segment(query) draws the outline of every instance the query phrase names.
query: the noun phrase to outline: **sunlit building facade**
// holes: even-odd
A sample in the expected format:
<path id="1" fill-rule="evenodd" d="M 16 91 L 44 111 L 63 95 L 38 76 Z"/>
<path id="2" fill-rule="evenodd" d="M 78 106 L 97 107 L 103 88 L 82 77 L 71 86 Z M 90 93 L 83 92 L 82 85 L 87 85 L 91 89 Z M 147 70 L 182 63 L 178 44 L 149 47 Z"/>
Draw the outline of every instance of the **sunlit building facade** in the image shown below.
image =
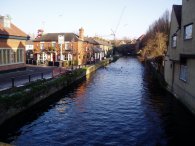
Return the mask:
<path id="1" fill-rule="evenodd" d="M 13 24 L 11 22 L 11 18 L 8 16 L 0 16 L 0 72 L 3 71 L 12 70 L 21 68 L 25 67 L 25 44 L 28 37 L 25 33 Z"/>

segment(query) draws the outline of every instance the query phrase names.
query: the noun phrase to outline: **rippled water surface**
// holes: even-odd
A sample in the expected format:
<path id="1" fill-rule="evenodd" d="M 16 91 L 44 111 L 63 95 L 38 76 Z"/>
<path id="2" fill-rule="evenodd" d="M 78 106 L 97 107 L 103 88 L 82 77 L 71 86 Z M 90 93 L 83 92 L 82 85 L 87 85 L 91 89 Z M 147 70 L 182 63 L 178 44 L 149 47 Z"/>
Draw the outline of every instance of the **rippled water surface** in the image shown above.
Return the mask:
<path id="1" fill-rule="evenodd" d="M 46 103 L 32 110 L 26 115 L 24 115 L 13 120 L 9 126 L 13 125 L 1 136 L 0 141 L 9 142 L 15 145 L 54 145 L 58 146 L 65 145 L 133 145 L 147 145 L 151 146 L 160 145 L 189 145 L 195 143 L 195 121 L 193 116 L 177 101 L 170 95 L 160 87 L 152 77 L 151 73 L 135 58 L 120 58 L 118 61 L 109 65 L 105 68 L 99 69 L 96 73 L 89 77 L 77 86 L 67 89 L 56 94 Z"/>

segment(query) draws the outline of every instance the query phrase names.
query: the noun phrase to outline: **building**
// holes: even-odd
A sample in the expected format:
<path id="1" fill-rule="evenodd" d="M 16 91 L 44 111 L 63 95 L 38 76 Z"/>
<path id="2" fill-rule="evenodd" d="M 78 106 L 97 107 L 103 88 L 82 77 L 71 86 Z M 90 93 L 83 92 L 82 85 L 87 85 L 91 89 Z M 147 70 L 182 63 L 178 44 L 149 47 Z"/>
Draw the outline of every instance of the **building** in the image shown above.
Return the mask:
<path id="1" fill-rule="evenodd" d="M 0 16 L 0 72 L 2 71 L 13 70 L 26 67 L 25 66 L 25 44 L 27 39 L 29 38 L 26 33 L 25 33 L 12 23 L 11 22 L 11 18 L 8 16 Z"/>
<path id="2" fill-rule="evenodd" d="M 167 83 L 167 89 L 171 92 L 181 101 L 194 113 L 195 113 L 195 62 L 195 33 L 194 29 L 195 19 L 195 15 L 193 15 L 195 12 L 195 1 L 191 0 L 182 0 L 182 6 L 180 5 L 173 5 L 171 17 L 171 23 L 169 43 L 168 50 L 165 59 L 165 80 Z"/>
<path id="3" fill-rule="evenodd" d="M 143 46 L 143 40 L 145 36 L 144 34 L 142 35 L 137 39 L 135 44 L 136 46 L 135 45 L 136 53 L 136 54 L 140 54 L 142 50 Z"/>
<path id="4" fill-rule="evenodd" d="M 85 50 L 83 47 L 84 39 L 84 29 L 82 28 L 80 29 L 79 30 L 79 36 L 73 33 L 47 33 L 39 37 L 37 37 L 34 41 L 33 39 L 34 45 L 34 49 L 35 61 L 36 59 L 38 63 L 53 62 L 60 62 L 58 61 L 68 62 L 69 65 L 80 65 L 85 64 L 86 51 Z M 59 44 L 58 39 L 59 36 L 63 36 L 64 38 L 63 45 Z"/>
<path id="5" fill-rule="evenodd" d="M 109 55 L 112 55 L 113 48 L 111 42 L 111 41 L 106 40 L 102 38 L 95 37 L 93 38 L 97 43 L 97 47 L 100 48 L 99 51 L 100 49 L 104 52 L 100 53 L 100 58 L 109 57 L 111 56 Z"/>
<path id="6" fill-rule="evenodd" d="M 33 56 L 34 44 L 32 40 L 28 40 L 27 42 L 26 40 L 26 47 L 25 45 L 26 51 L 26 64 L 33 64 Z"/>
<path id="7" fill-rule="evenodd" d="M 87 56 L 86 57 L 86 61 L 85 59 L 86 64 L 96 63 L 95 62 L 95 55 L 97 55 L 95 51 L 95 47 L 96 49 L 98 44 L 92 37 L 85 37 L 84 44 L 84 48 L 86 51 Z"/>

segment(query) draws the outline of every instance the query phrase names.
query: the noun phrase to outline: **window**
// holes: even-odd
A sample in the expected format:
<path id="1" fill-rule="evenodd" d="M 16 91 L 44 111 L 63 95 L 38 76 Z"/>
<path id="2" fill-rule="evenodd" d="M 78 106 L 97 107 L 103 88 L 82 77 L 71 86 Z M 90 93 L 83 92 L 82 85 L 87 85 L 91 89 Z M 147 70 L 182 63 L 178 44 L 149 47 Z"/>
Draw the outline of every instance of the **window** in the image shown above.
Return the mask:
<path id="1" fill-rule="evenodd" d="M 65 50 L 70 50 L 71 48 L 71 44 L 69 43 L 65 43 Z"/>
<path id="2" fill-rule="evenodd" d="M 3 51 L 3 64 L 6 64 L 7 52 L 5 48 Z"/>
<path id="3" fill-rule="evenodd" d="M 19 63 L 20 62 L 24 62 L 24 50 L 22 49 L 18 49 L 17 52 L 17 62 Z"/>
<path id="4" fill-rule="evenodd" d="M 72 54 L 68 53 L 68 60 L 71 61 L 72 61 Z"/>
<path id="5" fill-rule="evenodd" d="M 193 38 L 192 37 L 192 33 L 193 25 L 191 24 L 184 26 L 184 38 L 185 40 Z"/>
<path id="6" fill-rule="evenodd" d="M 68 54 L 65 54 L 65 56 L 64 60 L 68 60 Z"/>
<path id="7" fill-rule="evenodd" d="M 177 36 L 175 35 L 173 36 L 172 37 L 172 48 L 175 48 L 176 46 L 177 40 Z"/>
<path id="8" fill-rule="evenodd" d="M 11 50 L 9 50 L 11 49 L 7 50 L 7 63 L 10 64 L 11 62 Z"/>
<path id="9" fill-rule="evenodd" d="M 2 61 L 3 57 L 2 58 L 3 54 L 2 50 L 0 50 L 0 51 L 0 65 L 3 64 L 3 59 Z"/>
<path id="10" fill-rule="evenodd" d="M 40 49 L 43 50 L 44 48 L 44 42 L 40 42 Z"/>
<path id="11" fill-rule="evenodd" d="M 30 54 L 30 58 L 33 59 L 33 54 Z"/>
<path id="12" fill-rule="evenodd" d="M 16 59 L 16 52 L 12 51 L 12 63 L 16 63 L 17 62 Z"/>
<path id="13" fill-rule="evenodd" d="M 56 46 L 56 42 L 52 42 L 52 47 L 55 48 Z"/>
<path id="14" fill-rule="evenodd" d="M 0 65 L 2 65 L 11 64 L 12 62 L 12 53 L 11 49 L 0 49 Z"/>
<path id="15" fill-rule="evenodd" d="M 187 59 L 185 59 L 181 58 L 180 69 L 180 77 L 179 75 L 180 79 L 181 80 L 186 82 L 187 80 L 188 69 L 187 64 Z"/>

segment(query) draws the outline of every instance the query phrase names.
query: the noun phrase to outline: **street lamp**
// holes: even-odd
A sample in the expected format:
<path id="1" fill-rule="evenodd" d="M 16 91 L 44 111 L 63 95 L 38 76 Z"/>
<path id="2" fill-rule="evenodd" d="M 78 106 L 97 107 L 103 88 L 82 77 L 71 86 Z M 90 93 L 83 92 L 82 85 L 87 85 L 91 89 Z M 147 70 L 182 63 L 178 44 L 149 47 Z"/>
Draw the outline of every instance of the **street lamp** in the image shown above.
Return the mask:
<path id="1" fill-rule="evenodd" d="M 62 49 L 62 44 L 64 44 L 64 35 L 58 35 L 58 44 L 60 44 L 60 60 L 62 61 L 63 60 Z"/>

